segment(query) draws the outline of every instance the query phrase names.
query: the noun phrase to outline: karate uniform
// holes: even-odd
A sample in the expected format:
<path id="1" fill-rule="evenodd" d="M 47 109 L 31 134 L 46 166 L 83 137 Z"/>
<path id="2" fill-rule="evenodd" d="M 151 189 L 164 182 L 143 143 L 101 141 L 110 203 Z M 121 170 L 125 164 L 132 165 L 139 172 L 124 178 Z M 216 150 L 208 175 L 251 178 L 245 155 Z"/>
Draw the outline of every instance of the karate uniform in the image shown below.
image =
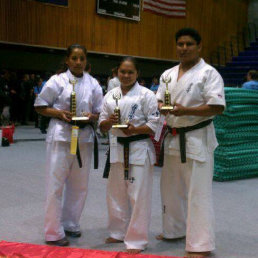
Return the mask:
<path id="1" fill-rule="evenodd" d="M 115 77 L 111 79 L 110 79 L 108 83 L 108 86 L 107 91 L 109 91 L 115 88 L 120 86 L 120 82 L 118 78 L 119 77 Z"/>
<path id="2" fill-rule="evenodd" d="M 91 160 L 94 136 L 93 135 L 93 129 L 89 126 L 79 130 L 79 144 L 82 161 L 82 168 L 79 168 L 78 162 L 76 156 L 70 154 L 71 129 L 71 125 L 65 122 L 55 118 L 51 118 L 46 139 L 47 145 L 46 168 L 47 178 L 46 189 L 47 193 L 45 225 L 45 237 L 46 241 L 55 241 L 61 239 L 65 236 L 64 230 L 76 232 L 80 230 L 79 221 L 86 199 L 88 187 L 88 177 L 91 165 Z M 47 82 L 35 102 L 34 106 L 45 106 L 52 107 L 59 110 L 65 110 L 70 111 L 70 97 L 72 90 L 72 84 L 68 82 L 75 78 L 68 69 L 67 72 L 52 76 Z M 100 113 L 102 108 L 103 94 L 101 88 L 95 79 L 85 72 L 81 78 L 76 78 L 77 82 L 75 86 L 76 98 L 76 115 L 80 117 L 82 112 Z M 63 196 L 63 189 L 64 191 L 64 199 Z"/>
<path id="3" fill-rule="evenodd" d="M 166 138 L 164 144 L 164 165 L 161 178 L 161 191 L 163 214 L 163 234 L 165 238 L 177 238 L 186 236 L 186 251 L 199 252 L 210 251 L 215 248 L 214 237 L 214 217 L 212 200 L 213 156 L 214 150 L 218 145 L 213 124 L 212 123 L 205 127 L 185 133 L 186 145 L 186 163 L 181 163 L 179 146 L 179 135 L 173 136 L 170 133 Z M 171 94 L 171 104 L 178 103 L 186 107 L 196 107 L 202 105 L 220 105 L 225 106 L 224 85 L 222 78 L 215 69 L 201 59 L 198 63 L 188 71 L 177 81 L 179 70 L 179 65 L 167 70 L 161 75 L 160 86 L 156 95 L 157 99 L 164 101 L 164 95 L 166 87 L 162 79 L 171 77 L 171 82 L 167 85 Z M 172 128 L 176 128 L 192 126 L 214 117 L 194 116 L 181 116 L 167 115 L 166 120 L 168 125 Z"/>
<path id="4" fill-rule="evenodd" d="M 130 143 L 129 162 L 129 180 L 124 180 L 124 166 L 123 145 L 117 142 L 117 136 L 122 137 L 127 137 L 120 129 L 111 129 L 110 138 L 110 161 L 111 165 L 108 179 L 107 194 L 107 200 L 109 220 L 109 229 L 111 237 L 119 240 L 123 240 L 127 249 L 144 249 L 148 242 L 148 230 L 150 221 L 151 207 L 151 200 L 153 176 L 153 168 L 155 161 L 155 150 L 150 138 L 137 141 Z M 105 95 L 103 109 L 100 115 L 99 123 L 107 119 L 114 111 L 116 103 L 112 96 L 118 92 L 121 94 L 121 98 L 118 102 L 120 109 L 122 121 L 128 120 L 136 127 L 146 125 L 155 132 L 159 117 L 159 113 L 157 107 L 157 102 L 154 94 L 146 88 L 141 86 L 136 82 L 132 89 L 123 97 L 120 86 L 110 91 Z"/>

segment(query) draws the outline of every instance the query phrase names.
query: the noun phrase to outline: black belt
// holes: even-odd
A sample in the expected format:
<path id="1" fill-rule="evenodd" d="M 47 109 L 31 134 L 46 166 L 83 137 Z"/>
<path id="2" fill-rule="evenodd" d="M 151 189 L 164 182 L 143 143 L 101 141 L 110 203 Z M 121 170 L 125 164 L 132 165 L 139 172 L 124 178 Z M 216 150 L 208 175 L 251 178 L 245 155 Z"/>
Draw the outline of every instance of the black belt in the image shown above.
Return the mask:
<path id="1" fill-rule="evenodd" d="M 164 141 L 166 136 L 170 133 L 174 136 L 177 134 L 179 134 L 180 151 L 181 161 L 182 163 L 186 163 L 186 150 L 185 133 L 187 132 L 195 130 L 200 129 L 209 125 L 212 121 L 212 119 L 208 119 L 210 120 L 207 120 L 192 126 L 177 128 L 172 128 L 168 126 L 168 128 L 163 140 L 160 157 L 160 163 L 163 164 L 164 152 Z"/>
<path id="2" fill-rule="evenodd" d="M 149 135 L 147 134 L 139 134 L 141 135 L 137 135 L 128 137 L 117 137 L 117 141 L 122 144 L 123 144 L 124 148 L 124 179 L 127 180 L 128 180 L 129 176 L 129 152 L 130 154 L 129 146 L 130 142 L 132 142 L 149 138 Z M 110 147 L 107 154 L 107 159 L 104 170 L 103 177 L 104 178 L 108 178 L 110 169 Z"/>
<path id="3" fill-rule="evenodd" d="M 91 126 L 93 130 L 94 134 L 94 169 L 98 169 L 98 143 L 96 134 L 94 129 L 94 125 L 91 123 L 84 123 L 80 121 L 76 121 L 76 123 L 72 122 L 70 122 L 70 124 L 78 126 L 81 129 L 85 128 L 87 126 Z M 76 154 L 78 162 L 80 168 L 82 168 L 82 162 L 80 153 L 79 144 L 79 136 L 77 140 L 77 145 Z"/>

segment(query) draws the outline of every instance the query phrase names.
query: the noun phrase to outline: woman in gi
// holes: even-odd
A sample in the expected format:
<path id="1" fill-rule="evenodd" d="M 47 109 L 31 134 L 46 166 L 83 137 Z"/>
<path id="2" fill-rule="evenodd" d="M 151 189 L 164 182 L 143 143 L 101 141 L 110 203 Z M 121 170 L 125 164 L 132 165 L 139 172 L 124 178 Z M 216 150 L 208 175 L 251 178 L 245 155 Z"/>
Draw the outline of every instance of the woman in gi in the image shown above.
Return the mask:
<path id="1" fill-rule="evenodd" d="M 70 155 L 71 127 L 70 97 L 73 87 L 71 82 L 76 80 L 75 88 L 76 96 L 76 116 L 86 116 L 90 119 L 85 122 L 89 124 L 97 120 L 102 107 L 103 96 L 101 88 L 95 79 L 85 72 L 87 51 L 85 47 L 80 45 L 75 44 L 68 47 L 64 70 L 62 73 L 54 75 L 48 80 L 35 102 L 36 111 L 40 114 L 51 118 L 46 139 L 47 145 L 46 165 L 47 179 L 47 194 L 45 224 L 45 237 L 46 243 L 52 245 L 65 246 L 70 244 L 65 236 L 76 237 L 81 237 L 79 221 L 86 199 L 88 187 L 88 179 L 91 163 L 93 143 L 93 127 L 85 125 L 84 129 L 79 129 L 79 146 L 82 162 L 82 168 L 79 167 L 76 155 Z"/>
<path id="2" fill-rule="evenodd" d="M 159 117 L 157 102 L 154 93 L 148 89 L 139 85 L 137 81 L 138 73 L 138 67 L 134 58 L 127 57 L 123 59 L 118 67 L 118 77 L 121 83 L 121 86 L 114 88 L 105 95 L 103 107 L 99 120 L 100 128 L 103 132 L 109 131 L 118 120 L 114 112 L 116 105 L 115 96 L 121 96 L 119 103 L 122 121 L 127 121 L 129 127 L 125 129 L 112 129 L 110 135 L 110 171 L 108 179 L 107 192 L 107 202 L 108 208 L 110 237 L 106 239 L 106 243 L 111 243 L 124 242 L 128 253 L 138 253 L 146 248 L 148 241 L 148 231 L 150 219 L 153 172 L 153 168 L 155 161 L 155 153 L 153 145 L 149 137 L 156 129 Z M 128 180 L 124 179 L 125 160 L 122 146 L 129 143 L 129 173 Z"/>

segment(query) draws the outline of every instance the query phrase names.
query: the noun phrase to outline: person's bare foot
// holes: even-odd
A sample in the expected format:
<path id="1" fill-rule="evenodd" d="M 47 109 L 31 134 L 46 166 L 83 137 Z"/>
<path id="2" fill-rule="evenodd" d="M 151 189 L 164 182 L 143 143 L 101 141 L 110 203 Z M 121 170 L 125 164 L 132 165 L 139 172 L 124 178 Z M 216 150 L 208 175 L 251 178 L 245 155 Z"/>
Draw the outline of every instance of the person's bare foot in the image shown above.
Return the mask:
<path id="1" fill-rule="evenodd" d="M 168 241 L 173 241 L 180 240 L 186 238 L 183 236 L 184 237 L 174 238 L 165 238 L 163 234 L 160 234 L 155 237 L 157 240 Z"/>
<path id="2" fill-rule="evenodd" d="M 142 252 L 144 250 L 140 249 L 128 249 L 125 251 L 129 254 L 138 254 Z"/>
<path id="3" fill-rule="evenodd" d="M 185 257 L 188 258 L 201 258 L 210 257 L 211 252 L 187 252 Z"/>
<path id="4" fill-rule="evenodd" d="M 119 240 L 111 237 L 108 237 L 105 241 L 105 243 L 109 244 L 110 243 L 119 243 L 123 242 L 123 240 Z"/>

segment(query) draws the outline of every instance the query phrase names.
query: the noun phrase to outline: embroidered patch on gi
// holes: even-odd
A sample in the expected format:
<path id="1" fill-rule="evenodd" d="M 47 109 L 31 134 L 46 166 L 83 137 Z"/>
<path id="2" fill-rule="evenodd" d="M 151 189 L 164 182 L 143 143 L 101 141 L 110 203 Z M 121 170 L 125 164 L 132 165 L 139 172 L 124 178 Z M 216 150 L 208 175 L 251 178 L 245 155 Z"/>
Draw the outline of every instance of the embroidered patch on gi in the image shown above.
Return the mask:
<path id="1" fill-rule="evenodd" d="M 189 93 L 191 89 L 191 88 L 193 85 L 193 83 L 189 83 L 191 84 L 187 87 L 186 92 Z"/>
<path id="2" fill-rule="evenodd" d="M 156 112 L 152 113 L 152 116 L 159 117 L 160 113 L 158 110 Z"/>
<path id="3" fill-rule="evenodd" d="M 130 183 L 134 183 L 135 179 L 134 177 L 130 177 L 129 180 Z"/>
<path id="4" fill-rule="evenodd" d="M 128 116 L 128 119 L 131 120 L 133 119 L 136 111 L 138 107 L 138 104 L 134 104 L 131 106 L 131 110 Z"/>

